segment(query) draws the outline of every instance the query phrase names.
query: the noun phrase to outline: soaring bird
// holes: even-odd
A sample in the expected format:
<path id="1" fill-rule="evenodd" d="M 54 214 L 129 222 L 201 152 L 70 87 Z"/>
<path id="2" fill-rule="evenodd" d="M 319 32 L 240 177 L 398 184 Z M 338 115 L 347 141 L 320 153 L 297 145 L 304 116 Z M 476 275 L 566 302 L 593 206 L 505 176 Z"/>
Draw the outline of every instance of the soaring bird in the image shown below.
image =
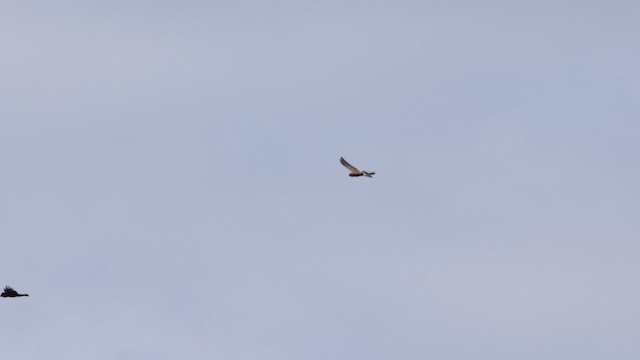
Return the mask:
<path id="1" fill-rule="evenodd" d="M 365 176 L 371 178 L 375 173 L 376 172 L 371 172 L 361 171 L 347 162 L 342 156 L 340 159 L 341 164 L 351 171 L 350 172 L 349 176 L 354 177 Z"/>
<path id="2" fill-rule="evenodd" d="M 20 294 L 9 286 L 5 286 L 4 291 L 2 294 L 0 294 L 1 297 L 15 297 L 30 296 L 27 294 Z"/>

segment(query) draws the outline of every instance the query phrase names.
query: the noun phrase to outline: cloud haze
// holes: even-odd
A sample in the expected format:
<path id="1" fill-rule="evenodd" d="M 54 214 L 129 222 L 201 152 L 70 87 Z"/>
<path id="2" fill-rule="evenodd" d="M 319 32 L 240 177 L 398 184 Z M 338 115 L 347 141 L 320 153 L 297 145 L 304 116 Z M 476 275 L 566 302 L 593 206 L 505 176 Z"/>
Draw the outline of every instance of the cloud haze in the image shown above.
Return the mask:
<path id="1" fill-rule="evenodd" d="M 2 282 L 31 297 L 1 300 L 3 355 L 17 359 L 186 359 L 209 358 L 240 359 L 638 359 L 639 293 L 636 283 L 639 276 L 640 90 L 638 4 L 624 1 L 456 2 L 189 2 L 158 1 L 62 2 L 23 1 L 6 3 L 0 16 L 0 167 L 0 241 Z M 376 171 L 374 179 L 350 178 L 337 160 L 342 156 L 361 169 Z"/>

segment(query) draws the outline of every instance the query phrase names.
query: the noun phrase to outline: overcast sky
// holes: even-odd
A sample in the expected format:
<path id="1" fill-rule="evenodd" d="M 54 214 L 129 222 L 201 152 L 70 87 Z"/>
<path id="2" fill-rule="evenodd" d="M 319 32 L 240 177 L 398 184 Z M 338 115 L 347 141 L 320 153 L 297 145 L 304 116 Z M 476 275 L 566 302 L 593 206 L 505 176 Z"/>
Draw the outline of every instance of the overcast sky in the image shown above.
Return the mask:
<path id="1" fill-rule="evenodd" d="M 640 223 L 640 4 L 635 1 L 107 1 L 20 1 L 3 2 L 0 22 L 0 283 L 30 294 L 28 298 L 0 299 L 0 343 L 3 358 L 20 360 L 331 359 L 564 359 L 640 359 Z M 359 168 L 376 172 L 375 178 L 350 178 L 338 161 L 341 155 Z"/>

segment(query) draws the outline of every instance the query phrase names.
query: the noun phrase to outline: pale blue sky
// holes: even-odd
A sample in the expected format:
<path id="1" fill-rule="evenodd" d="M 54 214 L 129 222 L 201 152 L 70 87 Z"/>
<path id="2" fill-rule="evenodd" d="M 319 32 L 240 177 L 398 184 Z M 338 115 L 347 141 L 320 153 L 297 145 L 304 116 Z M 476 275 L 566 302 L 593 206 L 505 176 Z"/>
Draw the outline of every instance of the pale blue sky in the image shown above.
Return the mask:
<path id="1" fill-rule="evenodd" d="M 352 1 L 273 1 L 181 2 L 166 1 L 7 1 L 0 12 L 0 253 L 0 281 L 32 296 L 0 301 L 2 356 L 19 360 L 52 359 L 278 359 L 640 359 L 639 221 L 640 145 L 640 5 L 632 1 Z M 341 156 L 376 175 L 373 179 L 349 178 L 337 159 Z"/>

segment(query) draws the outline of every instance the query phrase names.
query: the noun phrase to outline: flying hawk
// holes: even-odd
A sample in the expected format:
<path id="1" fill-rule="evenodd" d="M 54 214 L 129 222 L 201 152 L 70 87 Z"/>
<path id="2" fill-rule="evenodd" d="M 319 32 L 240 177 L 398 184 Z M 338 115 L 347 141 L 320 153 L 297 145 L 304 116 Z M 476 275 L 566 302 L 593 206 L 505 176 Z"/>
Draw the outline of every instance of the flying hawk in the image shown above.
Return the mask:
<path id="1" fill-rule="evenodd" d="M 347 162 L 342 156 L 340 159 L 341 164 L 351 171 L 350 172 L 349 176 L 354 177 L 365 176 L 371 178 L 375 173 L 376 172 L 371 172 L 361 171 Z"/>
<path id="2" fill-rule="evenodd" d="M 13 297 L 30 296 L 27 294 L 20 294 L 9 286 L 5 286 L 4 291 L 2 294 L 0 294 L 1 297 Z"/>

